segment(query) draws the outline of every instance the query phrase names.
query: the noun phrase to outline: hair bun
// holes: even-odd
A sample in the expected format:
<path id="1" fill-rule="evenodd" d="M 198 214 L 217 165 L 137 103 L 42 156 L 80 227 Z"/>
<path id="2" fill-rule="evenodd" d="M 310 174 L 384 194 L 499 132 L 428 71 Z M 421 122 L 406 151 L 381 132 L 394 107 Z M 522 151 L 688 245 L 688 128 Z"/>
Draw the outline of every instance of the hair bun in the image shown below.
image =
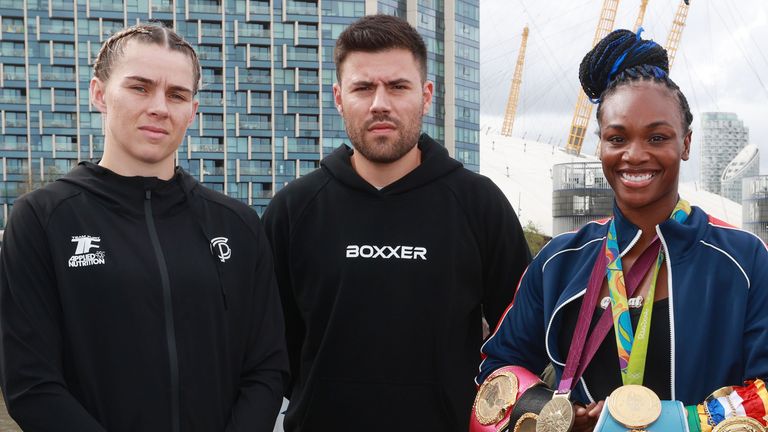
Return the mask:
<path id="1" fill-rule="evenodd" d="M 669 70 L 667 51 L 654 41 L 641 39 L 642 27 L 637 33 L 624 29 L 615 30 L 602 39 L 591 51 L 587 53 L 580 64 L 579 77 L 582 87 L 587 96 L 594 102 L 598 102 L 602 94 L 614 78 L 626 71 L 633 75 L 632 68 L 640 68 L 658 77 L 668 74 Z"/>

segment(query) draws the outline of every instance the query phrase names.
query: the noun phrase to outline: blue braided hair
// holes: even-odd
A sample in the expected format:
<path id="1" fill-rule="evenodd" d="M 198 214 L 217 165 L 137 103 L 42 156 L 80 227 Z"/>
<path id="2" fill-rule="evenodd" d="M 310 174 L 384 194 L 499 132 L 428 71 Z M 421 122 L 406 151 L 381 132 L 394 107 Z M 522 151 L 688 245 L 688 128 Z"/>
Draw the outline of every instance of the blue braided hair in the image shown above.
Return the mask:
<path id="1" fill-rule="evenodd" d="M 669 64 L 666 50 L 658 44 L 652 40 L 645 40 L 641 38 L 642 28 L 636 34 L 631 31 L 622 29 L 613 31 L 600 41 L 582 60 L 579 70 L 579 78 L 583 89 L 591 102 L 598 104 L 596 116 L 599 122 L 602 102 L 615 91 L 617 87 L 636 81 L 645 80 L 653 81 L 663 85 L 675 93 L 680 105 L 685 130 L 689 129 L 693 119 L 687 100 L 679 88 L 669 77 Z"/>

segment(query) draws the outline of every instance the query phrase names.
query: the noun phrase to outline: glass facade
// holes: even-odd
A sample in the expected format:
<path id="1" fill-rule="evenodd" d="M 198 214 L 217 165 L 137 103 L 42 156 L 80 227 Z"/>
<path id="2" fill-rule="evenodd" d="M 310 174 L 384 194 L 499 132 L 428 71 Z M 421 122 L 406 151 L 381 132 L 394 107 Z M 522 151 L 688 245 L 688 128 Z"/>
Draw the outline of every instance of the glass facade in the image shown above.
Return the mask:
<path id="1" fill-rule="evenodd" d="M 553 219 L 553 236 L 578 229 L 587 222 L 612 216 L 614 194 L 603 173 L 601 163 L 597 162 L 579 162 L 553 165 L 553 183 L 552 213 Z"/>
<path id="2" fill-rule="evenodd" d="M 701 153 L 701 184 L 704 190 L 722 195 L 721 179 L 727 166 L 746 145 L 749 140 L 749 131 L 735 113 L 716 112 L 702 113 L 701 124 L 702 128 Z"/>
<path id="3" fill-rule="evenodd" d="M 365 0 L 340 1 L 292 0 L 273 2 L 266 0 L 225 1 L 221 0 L 125 0 L 121 2 L 101 0 L 0 0 L 0 174 L 0 225 L 2 229 L 16 197 L 62 175 L 80 160 L 98 160 L 104 147 L 101 114 L 89 103 L 88 85 L 92 74 L 91 66 L 102 43 L 115 31 L 137 22 L 160 20 L 183 35 L 199 51 L 203 84 L 199 94 L 200 110 L 177 154 L 178 164 L 211 188 L 236 198 L 262 213 L 272 195 L 290 181 L 317 168 L 321 158 L 346 140 L 343 122 L 334 105 L 332 87 L 335 77 L 332 53 L 337 36 L 351 22 L 365 14 L 379 12 L 408 17 L 408 7 L 418 7 L 418 29 L 428 43 L 430 78 L 436 81 L 437 96 L 430 115 L 425 118 L 424 131 L 445 143 L 445 43 L 455 40 L 455 106 L 455 157 L 477 172 L 479 168 L 479 80 L 478 1 L 455 0 L 455 13 L 446 13 L 444 0 L 421 1 L 379 0 L 376 11 L 367 11 Z M 456 37 L 446 37 L 447 19 L 455 20 Z"/>
<path id="4" fill-rule="evenodd" d="M 749 144 L 740 151 L 735 158 L 731 161 L 723 172 L 721 179 L 721 188 L 722 196 L 737 203 L 741 203 L 742 195 L 742 179 L 746 177 L 759 176 L 759 150 L 757 146 L 753 144 Z"/>
<path id="5" fill-rule="evenodd" d="M 759 236 L 764 242 L 768 242 L 768 176 L 764 175 L 760 176 L 746 177 L 742 179 L 742 228 Z"/>

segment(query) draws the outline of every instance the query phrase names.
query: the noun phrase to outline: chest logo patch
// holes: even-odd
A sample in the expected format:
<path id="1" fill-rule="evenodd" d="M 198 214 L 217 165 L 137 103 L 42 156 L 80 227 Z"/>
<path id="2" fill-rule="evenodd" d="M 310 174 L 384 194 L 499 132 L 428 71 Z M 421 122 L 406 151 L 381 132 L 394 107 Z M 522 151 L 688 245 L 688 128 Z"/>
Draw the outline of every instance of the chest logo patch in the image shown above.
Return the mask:
<path id="1" fill-rule="evenodd" d="M 360 258 L 385 259 L 427 260 L 427 250 L 425 247 L 413 246 L 387 246 L 365 245 L 348 245 L 346 248 L 346 258 Z"/>
<path id="2" fill-rule="evenodd" d="M 106 262 L 105 252 L 100 250 L 93 250 L 96 249 L 100 249 L 100 237 L 98 237 L 87 235 L 71 236 L 71 242 L 76 244 L 74 255 L 69 258 L 68 262 L 68 266 L 72 268 L 77 267 L 83 267 L 95 265 L 104 265 Z"/>
<path id="3" fill-rule="evenodd" d="M 227 243 L 229 238 L 223 237 L 217 237 L 211 240 L 211 251 L 222 263 L 231 257 L 232 252 L 230 248 Z"/>

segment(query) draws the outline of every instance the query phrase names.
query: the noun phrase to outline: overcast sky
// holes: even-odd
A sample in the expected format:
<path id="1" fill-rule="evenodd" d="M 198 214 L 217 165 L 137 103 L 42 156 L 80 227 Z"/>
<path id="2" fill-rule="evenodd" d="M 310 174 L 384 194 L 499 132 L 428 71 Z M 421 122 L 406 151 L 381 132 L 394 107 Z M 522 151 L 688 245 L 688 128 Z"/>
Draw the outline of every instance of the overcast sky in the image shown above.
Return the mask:
<path id="1" fill-rule="evenodd" d="M 579 88 L 578 67 L 581 58 L 591 47 L 603 0 L 480 0 L 481 26 L 481 129 L 500 130 L 524 27 L 527 23 L 530 31 L 527 47 L 520 98 L 513 134 L 565 146 Z M 768 174 L 768 34 L 768 2 L 764 0 L 692 0 L 679 49 L 670 74 L 688 98 L 694 117 L 692 159 L 683 165 L 682 180 L 698 180 L 700 113 L 710 111 L 735 112 L 749 129 L 750 142 L 759 145 L 761 153 L 761 173 Z M 649 0 L 643 26 L 645 30 L 642 37 L 654 39 L 664 47 L 679 3 L 675 0 Z M 638 15 L 641 0 L 621 0 L 614 28 L 632 28 Z M 583 151 L 594 153 L 596 123 L 593 116 Z"/>

